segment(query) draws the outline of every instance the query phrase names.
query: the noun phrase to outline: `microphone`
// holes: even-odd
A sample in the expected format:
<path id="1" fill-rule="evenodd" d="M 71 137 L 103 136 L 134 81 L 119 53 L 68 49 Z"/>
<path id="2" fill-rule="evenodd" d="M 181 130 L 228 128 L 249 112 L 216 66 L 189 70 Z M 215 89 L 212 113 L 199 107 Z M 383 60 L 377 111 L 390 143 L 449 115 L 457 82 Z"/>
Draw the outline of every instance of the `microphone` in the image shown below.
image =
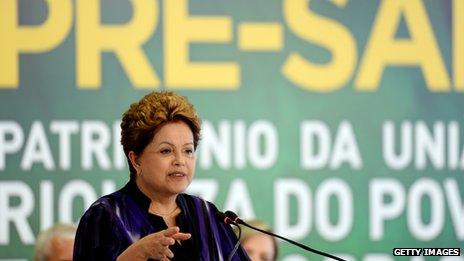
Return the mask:
<path id="1" fill-rule="evenodd" d="M 216 215 L 219 220 L 226 224 L 232 225 L 236 225 L 236 222 L 227 215 L 226 214 L 221 212 L 222 211 L 217 210 Z"/>
<path id="2" fill-rule="evenodd" d="M 225 213 L 225 217 L 226 216 L 234 222 L 240 224 L 244 223 L 244 221 L 239 218 L 238 215 L 233 212 L 229 210 L 228 209 Z"/>
<path id="3" fill-rule="evenodd" d="M 298 242 L 289 239 L 279 235 L 263 230 L 252 226 L 248 224 L 238 217 L 238 215 L 233 212 L 229 210 L 224 213 L 222 213 L 218 211 L 223 217 L 224 215 L 224 223 L 229 224 L 239 224 L 243 225 L 252 229 L 266 234 L 275 237 L 279 238 L 299 247 L 307 251 L 308 251 L 327 257 L 331 258 L 335 260 L 343 261 L 347 261 L 346 260 L 333 255 L 327 253 L 307 246 Z M 227 223 L 227 222 L 231 222 L 232 223 Z"/>

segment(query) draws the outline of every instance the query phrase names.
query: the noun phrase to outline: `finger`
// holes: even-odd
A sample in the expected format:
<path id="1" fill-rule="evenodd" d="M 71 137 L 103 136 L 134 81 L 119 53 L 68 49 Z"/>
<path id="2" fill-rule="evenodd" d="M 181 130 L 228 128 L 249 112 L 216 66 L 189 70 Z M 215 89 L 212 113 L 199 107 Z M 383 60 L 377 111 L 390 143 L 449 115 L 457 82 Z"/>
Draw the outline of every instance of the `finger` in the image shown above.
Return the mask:
<path id="1" fill-rule="evenodd" d="M 153 250 L 152 253 L 151 252 L 149 256 L 146 256 L 151 259 L 159 260 L 163 259 L 164 255 L 164 251 L 161 249 L 156 249 L 158 250 Z"/>
<path id="2" fill-rule="evenodd" d="M 186 240 L 190 238 L 191 238 L 191 234 L 189 233 L 177 233 L 173 235 L 172 238 L 176 240 Z"/>
<path id="3" fill-rule="evenodd" d="M 160 257 L 155 259 L 155 260 L 164 261 L 169 261 L 171 260 L 167 257 L 163 255 L 163 256 Z"/>
<path id="4" fill-rule="evenodd" d="M 164 253 L 165 256 L 169 258 L 173 258 L 174 256 L 173 252 L 168 248 Z"/>
<path id="5" fill-rule="evenodd" d="M 167 246 L 175 244 L 175 240 L 173 238 L 169 237 L 164 237 L 160 239 L 160 243 L 164 246 Z"/>
<path id="6" fill-rule="evenodd" d="M 173 227 L 171 227 L 163 231 L 163 235 L 169 237 L 170 237 L 175 234 L 179 232 L 180 231 L 179 227 L 175 226 Z"/>

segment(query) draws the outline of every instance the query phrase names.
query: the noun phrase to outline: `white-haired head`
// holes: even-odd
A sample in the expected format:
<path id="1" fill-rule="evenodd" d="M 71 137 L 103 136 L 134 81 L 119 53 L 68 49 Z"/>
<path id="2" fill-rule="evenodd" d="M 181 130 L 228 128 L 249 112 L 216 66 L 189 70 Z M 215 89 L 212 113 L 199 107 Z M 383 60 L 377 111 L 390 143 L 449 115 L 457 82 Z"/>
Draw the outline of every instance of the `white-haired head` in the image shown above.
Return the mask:
<path id="1" fill-rule="evenodd" d="M 37 239 L 36 246 L 35 261 L 46 261 L 49 257 L 55 253 L 51 253 L 52 249 L 53 240 L 74 240 L 76 232 L 76 227 L 71 224 L 57 224 L 48 229 L 43 231 L 39 234 Z"/>

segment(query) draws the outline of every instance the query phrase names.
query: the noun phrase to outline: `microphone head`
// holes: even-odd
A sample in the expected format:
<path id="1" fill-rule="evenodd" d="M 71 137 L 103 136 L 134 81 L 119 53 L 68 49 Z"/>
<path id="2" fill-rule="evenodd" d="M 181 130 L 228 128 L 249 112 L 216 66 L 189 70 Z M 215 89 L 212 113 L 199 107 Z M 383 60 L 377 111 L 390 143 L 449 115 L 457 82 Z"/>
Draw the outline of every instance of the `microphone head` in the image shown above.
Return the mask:
<path id="1" fill-rule="evenodd" d="M 238 216 L 238 215 L 233 212 L 229 210 L 228 209 L 225 213 L 225 215 L 229 218 L 235 223 L 239 223 L 243 222 Z"/>
<path id="2" fill-rule="evenodd" d="M 227 215 L 218 210 L 216 213 L 216 217 L 222 222 L 226 224 L 235 224 L 235 222 Z"/>
<path id="3" fill-rule="evenodd" d="M 225 213 L 226 216 L 232 219 L 238 218 L 238 215 L 233 212 L 229 210 L 228 209 Z"/>

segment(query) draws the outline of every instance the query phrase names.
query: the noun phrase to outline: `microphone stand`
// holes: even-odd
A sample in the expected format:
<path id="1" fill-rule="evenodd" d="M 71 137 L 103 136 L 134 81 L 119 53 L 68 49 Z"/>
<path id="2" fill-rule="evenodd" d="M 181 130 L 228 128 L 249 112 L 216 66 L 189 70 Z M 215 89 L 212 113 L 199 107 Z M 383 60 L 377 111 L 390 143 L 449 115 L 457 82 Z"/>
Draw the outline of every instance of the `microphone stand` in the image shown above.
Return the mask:
<path id="1" fill-rule="evenodd" d="M 314 249 L 302 244 L 292 240 L 276 234 L 257 228 L 250 225 L 245 222 L 239 218 L 236 214 L 231 211 L 226 211 L 225 214 L 229 219 L 235 223 L 243 225 L 252 229 L 266 234 L 275 237 L 279 238 L 299 247 L 303 249 L 317 254 L 337 260 L 342 261 L 346 261 L 346 260 L 330 254 Z"/>

